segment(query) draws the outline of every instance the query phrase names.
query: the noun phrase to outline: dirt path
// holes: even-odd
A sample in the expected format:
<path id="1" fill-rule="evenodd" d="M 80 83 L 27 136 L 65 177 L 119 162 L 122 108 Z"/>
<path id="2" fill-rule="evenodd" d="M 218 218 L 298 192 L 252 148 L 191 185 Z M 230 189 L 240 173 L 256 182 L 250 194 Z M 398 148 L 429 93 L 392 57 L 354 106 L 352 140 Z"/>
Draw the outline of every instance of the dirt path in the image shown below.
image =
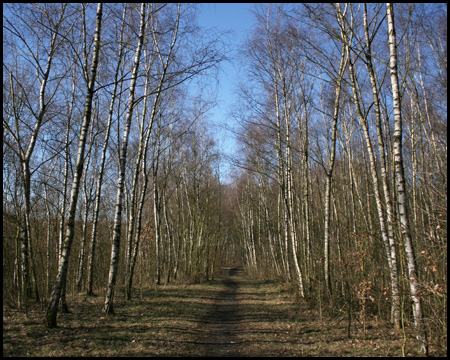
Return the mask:
<path id="1" fill-rule="evenodd" d="M 280 287 L 270 282 L 246 280 L 243 275 L 243 267 L 236 266 L 222 268 L 222 276 L 217 279 L 221 289 L 211 292 L 209 312 L 200 320 L 196 341 L 200 347 L 201 356 L 294 356 L 305 355 L 308 343 L 298 341 L 298 327 L 296 323 L 298 311 L 286 292 L 280 291 Z M 313 322 L 317 320 L 316 314 L 306 310 L 302 318 Z M 305 334 L 317 332 L 307 328 Z"/>
<path id="2" fill-rule="evenodd" d="M 239 302 L 237 296 L 239 289 L 239 279 L 243 271 L 242 267 L 228 267 L 222 269 L 223 275 L 220 279 L 224 286 L 223 290 L 216 292 L 213 306 L 205 318 L 200 321 L 198 341 L 202 348 L 202 355 L 209 356 L 239 356 L 241 351 L 238 335 L 241 318 L 239 310 Z"/>
<path id="3" fill-rule="evenodd" d="M 200 320 L 196 339 L 202 356 L 330 356 L 400 356 L 401 341 L 398 336 L 394 336 L 393 331 L 389 328 L 373 326 L 366 334 L 354 329 L 352 339 L 347 337 L 347 322 L 345 316 L 334 318 L 320 317 L 317 311 L 312 309 L 306 302 L 295 304 L 288 292 L 274 282 L 249 280 L 244 277 L 242 267 L 223 267 L 223 274 L 219 279 L 222 289 L 210 293 L 210 311 Z"/>

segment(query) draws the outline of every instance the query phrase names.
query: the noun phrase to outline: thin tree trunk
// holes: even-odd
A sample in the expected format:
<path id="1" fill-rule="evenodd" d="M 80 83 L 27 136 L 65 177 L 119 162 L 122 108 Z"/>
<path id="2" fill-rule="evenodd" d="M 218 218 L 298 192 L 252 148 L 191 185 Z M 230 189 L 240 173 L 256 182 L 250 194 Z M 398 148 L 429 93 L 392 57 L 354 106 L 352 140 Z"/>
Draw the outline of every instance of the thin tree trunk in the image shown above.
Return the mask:
<path id="1" fill-rule="evenodd" d="M 308 141 L 308 117 L 305 103 L 305 114 L 304 131 L 303 160 L 303 172 L 304 176 L 303 183 L 303 195 L 304 217 L 304 226 L 306 234 L 305 242 L 306 242 L 305 260 L 306 274 L 306 278 L 311 286 L 311 281 L 309 280 L 312 276 L 312 268 L 311 245 L 310 225 L 309 188 L 309 182 L 308 159 L 308 149 L 309 145 Z"/>
<path id="2" fill-rule="evenodd" d="M 31 284 L 30 280 L 29 259 L 29 247 L 26 215 L 23 213 L 21 216 L 20 228 L 19 233 L 19 240 L 21 247 L 21 277 L 20 281 L 21 287 L 20 286 L 19 306 L 27 305 L 28 301 L 31 297 Z"/>
<path id="3" fill-rule="evenodd" d="M 145 199 L 145 195 L 147 187 L 148 179 L 146 172 L 146 157 L 148 142 L 152 128 L 153 118 L 151 118 L 149 128 L 144 132 L 146 112 L 147 112 L 148 86 L 149 80 L 147 76 L 145 87 L 143 108 L 142 117 L 142 130 L 140 142 L 137 159 L 135 165 L 135 171 L 133 179 L 131 205 L 131 214 L 128 233 L 129 240 L 127 252 L 127 263 L 125 280 L 126 284 L 126 299 L 130 301 L 131 297 L 132 281 L 135 263 L 137 256 L 140 237 L 142 213 Z M 142 177 L 143 181 L 141 194 L 139 204 L 135 210 L 134 202 L 137 202 L 137 187 L 140 165 L 142 169 Z M 134 226 L 137 221 L 135 236 L 134 235 Z M 133 243 L 133 238 L 135 237 L 134 244 Z"/>
<path id="4" fill-rule="evenodd" d="M 23 302 L 26 303 L 31 297 L 32 292 L 30 275 L 31 245 L 31 226 L 30 222 L 31 204 L 31 178 L 30 161 L 33 152 L 46 110 L 46 106 L 44 98 L 46 86 L 48 81 L 56 38 L 56 33 L 52 37 L 49 52 L 49 56 L 46 69 L 41 84 L 39 98 L 39 112 L 36 118 L 36 122 L 25 154 L 19 143 L 20 154 L 19 155 L 21 167 L 21 176 L 24 200 L 23 217 L 21 223 L 22 229 L 20 239 L 21 239 L 22 263 L 22 292 Z"/>
<path id="5" fill-rule="evenodd" d="M 142 49 L 144 41 L 145 21 L 145 3 L 141 3 L 141 17 L 139 38 L 138 42 L 130 85 L 128 105 L 123 140 L 120 154 L 119 175 L 117 189 L 117 195 L 115 209 L 114 228 L 112 245 L 110 266 L 105 304 L 103 311 L 107 314 L 114 314 L 113 301 L 118 268 L 118 261 L 120 244 L 122 216 L 122 206 L 124 194 L 125 178 L 125 169 L 127 154 L 128 142 L 134 106 L 135 88 Z"/>
<path id="6" fill-rule="evenodd" d="M 146 150 L 148 139 L 148 133 L 151 132 L 151 127 L 145 131 L 145 119 L 147 110 L 148 86 L 149 80 L 147 76 L 145 84 L 142 118 L 140 133 L 140 137 L 138 153 L 136 158 L 131 192 L 130 207 L 130 213 L 127 236 L 128 236 L 126 258 L 126 273 L 125 277 L 126 289 L 126 297 L 129 301 L 131 297 L 131 284 L 128 286 L 130 275 L 131 261 L 133 249 L 133 243 L 135 231 L 135 227 L 138 215 L 138 207 L 141 208 L 141 202 L 143 202 L 145 196 L 141 197 L 141 201 L 139 205 L 137 204 L 138 200 L 138 189 L 139 175 L 141 166 L 140 165 L 146 161 L 144 154 L 147 150 Z M 144 58 L 146 57 L 146 53 L 144 50 Z"/>
<path id="7" fill-rule="evenodd" d="M 71 100 L 67 116 L 67 121 L 65 139 L 65 149 L 63 183 L 62 197 L 61 204 L 61 219 L 59 225 L 59 235 L 57 243 L 57 264 L 58 270 L 61 263 L 65 229 L 66 223 L 67 195 L 67 191 L 69 178 L 69 174 L 70 148 L 69 150 L 70 140 L 71 121 L 75 100 L 75 80 L 73 77 L 72 82 L 72 89 Z M 61 310 L 64 313 L 68 312 L 68 308 L 66 298 L 65 286 L 63 286 L 60 298 Z"/>
<path id="8" fill-rule="evenodd" d="M 81 132 L 79 140 L 78 152 L 70 199 L 68 222 L 67 223 L 67 232 L 63 247 L 62 257 L 54 290 L 52 294 L 50 303 L 47 310 L 45 323 L 47 328 L 53 328 L 57 326 L 57 305 L 60 297 L 61 291 L 66 281 L 67 270 L 71 247 L 74 235 L 75 219 L 76 210 L 83 169 L 84 155 L 87 136 L 91 118 L 92 105 L 100 48 L 100 37 L 102 21 L 102 3 L 99 3 L 97 7 L 96 27 L 95 32 L 93 56 L 91 68 L 91 72 L 87 92 L 84 114 Z"/>
<path id="9" fill-rule="evenodd" d="M 376 122 L 376 126 L 378 137 L 378 143 L 381 171 L 381 178 L 383 186 L 384 196 L 386 205 L 387 227 L 387 233 L 389 245 L 389 251 L 387 255 L 390 260 L 391 291 L 392 293 L 392 320 L 396 331 L 400 330 L 400 296 L 398 279 L 396 253 L 393 224 L 394 223 L 391 196 L 386 165 L 385 153 L 383 136 L 381 124 L 381 114 L 378 88 L 375 77 L 375 73 L 372 65 L 371 46 L 371 41 L 369 35 L 366 4 L 364 4 L 364 23 L 366 42 L 367 47 L 366 52 L 366 64 L 371 82 L 374 102 L 374 107 Z"/>
<path id="10" fill-rule="evenodd" d="M 47 185 L 48 184 L 44 183 L 44 195 L 46 211 L 47 219 L 47 226 L 46 249 L 46 296 L 50 296 L 50 259 L 50 250 L 51 228 L 51 215 L 49 202 L 48 197 L 47 189 Z"/>
<path id="11" fill-rule="evenodd" d="M 168 260 L 167 275 L 166 280 L 169 284 L 171 280 L 173 256 L 173 251 L 174 247 L 173 242 L 173 238 L 171 228 L 169 223 L 167 207 L 166 205 L 168 200 L 167 197 L 166 192 L 167 191 L 163 190 L 162 198 L 162 202 L 164 221 L 166 229 L 168 241 L 168 256 L 169 256 Z"/>
<path id="12" fill-rule="evenodd" d="M 286 174 L 286 207 L 288 215 L 288 224 L 290 236 L 291 247 L 294 263 L 294 267 L 297 277 L 298 284 L 301 297 L 304 298 L 305 296 L 303 281 L 303 276 L 298 259 L 298 254 L 297 237 L 295 229 L 295 215 L 293 193 L 292 159 L 290 133 L 290 117 L 288 113 L 287 95 L 286 92 L 284 79 L 282 79 L 283 87 L 284 108 L 286 125 L 285 136 L 286 134 L 286 168 L 285 166 Z M 283 75 L 279 72 L 280 77 Z"/>
<path id="13" fill-rule="evenodd" d="M 150 139 L 155 119 L 158 113 L 158 108 L 160 104 L 160 98 L 163 90 L 162 88 L 166 79 L 167 70 L 171 60 L 171 55 L 175 44 L 178 38 L 178 29 L 180 13 L 178 10 L 176 25 L 172 42 L 168 53 L 164 62 L 159 49 L 156 37 L 154 37 L 154 45 L 158 50 L 158 54 L 163 68 L 156 92 L 156 95 L 153 104 L 149 122 L 149 126 L 145 138 L 140 144 L 138 158 L 136 166 L 135 176 L 133 182 L 133 190 L 132 205 L 135 194 L 134 186 L 136 186 L 138 173 L 137 169 L 141 160 L 143 164 L 142 169 L 144 181 L 142 194 L 137 217 L 138 218 L 138 222 L 136 230 L 136 239 L 134 245 L 135 248 L 132 255 L 131 243 L 133 235 L 134 219 L 133 213 L 130 220 L 129 232 L 130 240 L 129 258 L 127 264 L 126 289 L 126 297 L 129 301 L 131 298 L 131 292 L 132 280 L 139 242 L 141 227 L 141 219 L 148 179 L 145 171 L 146 167 L 147 152 L 149 140 Z M 145 117 L 147 109 L 146 105 L 148 97 L 147 97 L 149 77 L 148 73 L 145 86 L 144 102 L 142 118 L 142 127 L 144 127 Z M 157 174 L 157 168 L 154 177 L 154 185 L 155 185 Z M 157 245 L 159 238 L 157 234 Z M 156 34 L 154 30 L 152 34 Z"/>
<path id="14" fill-rule="evenodd" d="M 91 152 L 89 151 L 87 156 L 84 177 L 83 189 L 85 206 L 84 217 L 82 223 L 82 232 L 81 247 L 79 257 L 77 273 L 76 278 L 76 283 L 77 291 L 81 292 L 82 288 L 82 284 L 84 272 L 85 256 L 86 249 L 87 227 L 89 213 L 92 193 L 92 187 L 88 194 L 87 183 L 87 174 L 89 167 L 91 155 Z M 93 134 L 91 131 L 91 137 L 90 148 L 93 144 Z"/>
<path id="15" fill-rule="evenodd" d="M 346 46 L 343 44 L 341 55 L 339 70 L 336 81 L 336 88 L 333 118 L 331 147 L 331 152 L 326 172 L 327 177 L 326 182 L 325 205 L 325 215 L 324 238 L 324 268 L 325 284 L 329 294 L 332 295 L 332 289 L 330 277 L 329 251 L 330 235 L 330 229 L 331 207 L 330 203 L 331 197 L 331 187 L 333 170 L 335 161 L 336 147 L 336 143 L 337 123 L 339 114 L 340 100 L 341 85 L 345 67 L 346 67 Z"/>
<path id="16" fill-rule="evenodd" d="M 123 49 L 123 35 L 126 16 L 127 6 L 124 6 L 120 35 L 120 46 L 118 56 L 118 60 L 114 75 L 114 85 L 109 110 L 108 118 L 102 151 L 101 162 L 97 182 L 94 211 L 93 216 L 93 223 L 91 239 L 91 244 L 89 256 L 88 267 L 87 295 L 93 295 L 93 269 L 96 244 L 96 240 L 101 199 L 101 191 L 103 183 L 103 177 L 106 158 L 106 154 L 108 146 L 111 128 L 113 114 L 116 97 L 118 82 L 119 70 L 122 63 Z"/>
<path id="17" fill-rule="evenodd" d="M 160 220 L 160 207 L 161 209 L 157 181 L 158 176 L 159 154 L 159 136 L 157 135 L 155 140 L 157 144 L 153 158 L 152 163 L 153 190 L 153 201 L 154 221 L 155 231 L 156 253 L 155 252 L 156 259 L 156 284 L 159 285 L 161 284 L 161 243 Z"/>
<path id="18" fill-rule="evenodd" d="M 421 300 L 419 293 L 419 286 L 416 268 L 416 260 L 410 230 L 407 205 L 407 197 L 405 189 L 405 183 L 402 146 L 402 123 L 401 100 L 400 95 L 397 64 L 396 41 L 393 7 L 393 3 L 386 3 L 390 56 L 390 67 L 395 124 L 394 135 L 394 157 L 395 179 L 397 190 L 397 198 L 401 229 L 403 237 L 408 268 L 408 274 L 410 286 L 410 293 L 413 304 L 413 309 L 414 321 L 417 333 L 417 338 L 421 343 L 420 351 L 428 353 L 428 344 L 423 322 L 423 318 Z"/>
<path id="19" fill-rule="evenodd" d="M 360 107 L 360 103 L 358 99 L 355 70 L 352 62 L 350 62 L 350 70 L 352 81 L 352 85 L 354 101 L 358 116 L 364 135 L 369 158 L 371 174 L 376 203 L 380 226 L 381 235 L 385 249 L 390 273 L 391 284 L 391 288 L 393 299 L 392 303 L 394 314 L 394 321 L 399 319 L 395 317 L 400 315 L 396 306 L 399 302 L 399 293 L 395 251 L 395 246 L 393 238 L 393 234 L 389 234 L 387 229 L 382 199 L 379 188 L 379 178 L 376 169 L 376 161 L 371 141 L 367 122 L 367 118 L 363 115 L 363 111 Z"/>
<path id="20" fill-rule="evenodd" d="M 392 208 L 390 198 L 390 192 L 388 184 L 385 158 L 384 153 L 384 144 L 381 129 L 381 121 L 379 99 L 377 86 L 371 60 L 370 41 L 367 22 L 366 9 L 364 7 L 364 18 L 366 41 L 366 63 L 372 87 L 375 107 L 376 125 L 378 136 L 378 141 L 383 179 L 384 197 L 386 201 L 386 212 L 391 223 L 386 226 L 386 223 L 381 194 L 379 188 L 379 178 L 377 173 L 375 157 L 369 133 L 369 129 L 364 109 L 361 109 L 361 103 L 358 96 L 358 89 L 355 67 L 350 55 L 350 73 L 354 104 L 359 121 L 363 130 L 370 163 L 371 174 L 380 225 L 381 234 L 385 248 L 390 273 L 392 297 L 392 309 L 394 326 L 398 330 L 400 324 L 399 291 L 397 270 L 395 245 L 394 241 L 392 217 Z M 338 20 L 343 30 L 345 26 L 344 18 L 342 14 L 338 9 Z M 344 42 L 349 45 L 351 41 L 348 36 L 343 34 Z M 349 24 L 352 29 L 353 24 Z"/>
<path id="21" fill-rule="evenodd" d="M 20 156 L 22 175 L 22 179 L 24 198 L 24 217 L 23 226 L 26 228 L 22 232 L 22 260 L 22 270 L 23 276 L 22 281 L 23 290 L 22 294 L 26 302 L 31 297 L 30 266 L 31 254 L 31 226 L 30 222 L 31 204 L 31 179 L 30 162 L 41 126 L 43 121 L 44 116 L 47 110 L 47 105 L 45 102 L 45 95 L 56 45 L 57 32 L 55 31 L 52 35 L 50 42 L 49 55 L 45 71 L 42 80 L 39 79 L 41 84 L 39 95 L 39 112 L 36 117 L 36 122 L 26 152 L 21 151 Z M 36 291 L 36 301 L 38 301 L 38 296 Z M 20 144 L 18 149 L 21 149 Z"/>

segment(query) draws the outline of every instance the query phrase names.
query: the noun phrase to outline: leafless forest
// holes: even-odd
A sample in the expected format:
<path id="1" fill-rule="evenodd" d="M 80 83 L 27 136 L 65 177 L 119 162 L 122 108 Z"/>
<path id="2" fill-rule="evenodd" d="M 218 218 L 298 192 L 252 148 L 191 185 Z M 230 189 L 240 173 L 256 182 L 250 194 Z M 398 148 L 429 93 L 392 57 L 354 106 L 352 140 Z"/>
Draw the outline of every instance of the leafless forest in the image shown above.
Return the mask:
<path id="1" fill-rule="evenodd" d="M 386 321 L 398 334 L 413 336 L 424 354 L 432 344 L 446 351 L 447 333 L 447 4 L 268 4 L 254 6 L 255 27 L 232 61 L 238 61 L 246 74 L 236 91 L 238 100 L 228 114 L 237 125 L 227 129 L 238 141 L 235 157 L 225 159 L 218 149 L 207 119 L 214 104 L 214 85 L 222 62 L 229 61 L 230 47 L 225 34 L 196 25 L 196 4 L 34 4 L 10 3 L 3 6 L 3 307 L 25 310 L 42 303 L 42 327 L 59 327 L 58 314 L 70 311 L 72 298 L 79 293 L 104 299 L 103 312 L 90 314 L 93 318 L 117 313 L 114 304 L 118 297 L 132 299 L 138 289 L 160 287 L 170 284 L 197 284 L 211 280 L 222 266 L 240 264 L 253 278 L 275 280 L 286 285 L 298 301 L 308 302 L 318 309 L 341 312 L 351 328 L 352 321 L 364 327 L 368 320 Z M 224 183 L 218 174 L 222 161 L 232 162 L 231 182 Z"/>

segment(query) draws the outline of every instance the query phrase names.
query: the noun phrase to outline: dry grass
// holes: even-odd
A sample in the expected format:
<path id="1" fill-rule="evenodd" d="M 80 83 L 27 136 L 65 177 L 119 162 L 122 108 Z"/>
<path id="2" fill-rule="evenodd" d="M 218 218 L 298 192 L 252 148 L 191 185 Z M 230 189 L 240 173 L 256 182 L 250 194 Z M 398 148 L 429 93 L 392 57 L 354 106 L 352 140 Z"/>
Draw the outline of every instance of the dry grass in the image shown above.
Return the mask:
<path id="1" fill-rule="evenodd" d="M 27 313 L 8 308 L 3 308 L 3 356 L 209 356 L 213 355 L 232 356 L 401 356 L 402 339 L 383 324 L 371 323 L 366 333 L 355 328 L 352 340 L 347 338 L 346 320 L 325 318 L 320 321 L 317 312 L 306 303 L 295 304 L 290 294 L 276 283 L 243 279 L 238 273 L 206 284 L 192 285 L 172 285 L 154 290 L 145 290 L 142 297 L 127 302 L 116 297 L 115 304 L 116 315 L 106 317 L 102 313 L 103 297 L 79 298 L 72 305 L 71 313 L 58 315 L 59 328 L 47 329 L 43 326 L 44 313 L 40 308 L 29 309 Z M 406 355 L 415 356 L 417 347 L 413 339 L 408 339 Z M 447 355 L 438 353 L 431 351 L 431 355 Z"/>

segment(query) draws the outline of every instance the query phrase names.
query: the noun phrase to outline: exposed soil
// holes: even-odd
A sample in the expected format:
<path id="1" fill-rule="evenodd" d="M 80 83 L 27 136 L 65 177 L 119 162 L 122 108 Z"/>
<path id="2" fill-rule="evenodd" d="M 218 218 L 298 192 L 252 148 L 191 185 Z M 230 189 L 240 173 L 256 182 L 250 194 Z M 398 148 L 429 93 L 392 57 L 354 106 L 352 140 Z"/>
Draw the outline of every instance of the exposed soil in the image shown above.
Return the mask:
<path id="1" fill-rule="evenodd" d="M 205 284 L 185 285 L 176 284 L 136 292 L 137 298 L 127 302 L 117 295 L 115 301 L 116 315 L 106 316 L 102 313 L 103 297 L 77 297 L 68 299 L 72 312 L 68 314 L 58 314 L 58 328 L 47 330 L 44 326 L 44 310 L 37 307 L 29 308 L 27 312 L 3 307 L 3 356 L 402 356 L 403 336 L 394 333 L 388 324 L 372 321 L 366 322 L 366 332 L 355 318 L 351 338 L 347 337 L 347 323 L 345 315 L 334 317 L 321 316 L 305 302 L 295 303 L 291 294 L 276 282 L 248 280 L 240 267 L 226 267 L 218 279 Z M 418 346 L 414 339 L 408 337 L 406 344 L 406 356 L 417 356 Z M 446 356 L 446 345 L 430 347 L 430 355 Z"/>
<path id="2" fill-rule="evenodd" d="M 200 323 L 198 337 L 198 341 L 201 346 L 203 356 L 241 356 L 241 344 L 238 338 L 239 328 L 242 320 L 240 314 L 240 306 L 237 296 L 239 284 L 239 279 L 243 271 L 242 267 L 223 268 L 223 276 L 221 280 L 225 288 L 217 292 L 214 297 L 213 306 L 204 319 Z"/>

